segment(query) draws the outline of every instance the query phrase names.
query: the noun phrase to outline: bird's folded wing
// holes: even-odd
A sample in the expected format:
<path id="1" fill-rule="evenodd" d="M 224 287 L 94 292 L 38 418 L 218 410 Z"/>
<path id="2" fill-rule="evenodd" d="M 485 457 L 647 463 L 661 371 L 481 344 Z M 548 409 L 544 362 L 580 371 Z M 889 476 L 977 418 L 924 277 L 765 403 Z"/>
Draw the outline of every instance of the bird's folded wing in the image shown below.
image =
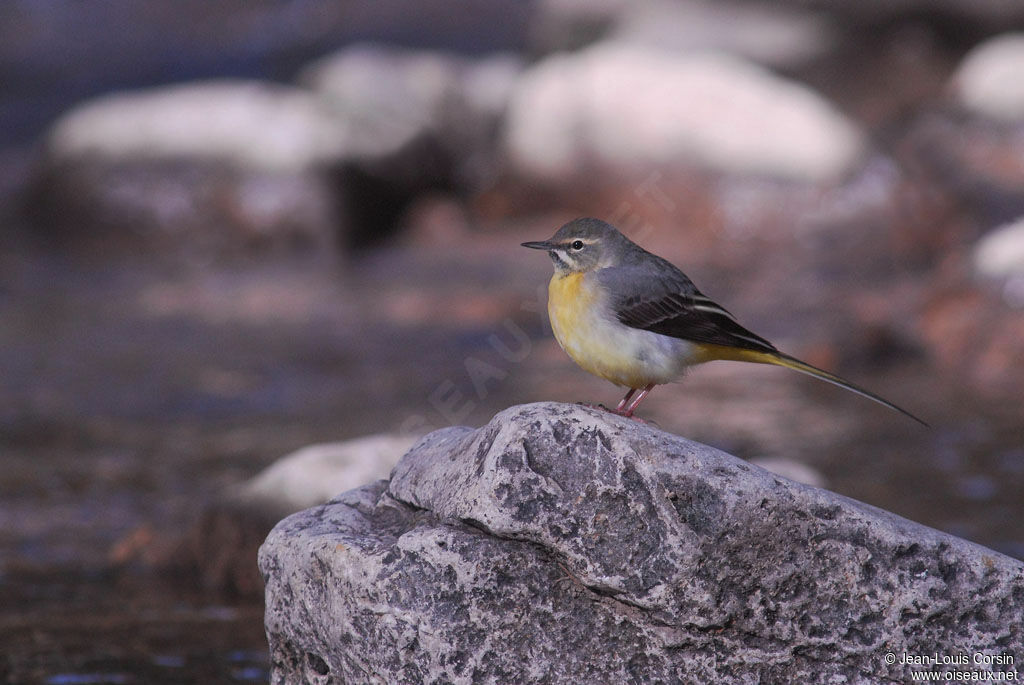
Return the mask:
<path id="1" fill-rule="evenodd" d="M 702 294 L 684 274 L 676 269 L 659 274 L 653 274 L 647 269 L 632 267 L 611 267 L 596 272 L 600 283 L 611 298 L 610 304 L 620 322 L 628 326 L 690 341 L 773 353 L 777 351 L 771 343 L 741 326 L 729 312 Z"/>

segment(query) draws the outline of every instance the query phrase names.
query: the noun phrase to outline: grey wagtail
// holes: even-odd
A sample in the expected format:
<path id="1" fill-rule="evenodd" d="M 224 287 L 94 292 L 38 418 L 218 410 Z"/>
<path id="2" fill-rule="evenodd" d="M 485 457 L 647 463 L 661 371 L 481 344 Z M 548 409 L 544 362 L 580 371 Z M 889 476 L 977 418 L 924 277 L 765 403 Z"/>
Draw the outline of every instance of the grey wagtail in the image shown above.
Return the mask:
<path id="1" fill-rule="evenodd" d="M 521 243 L 525 247 L 547 251 L 554 264 L 554 274 L 549 284 L 548 312 L 553 332 L 560 346 L 583 369 L 629 390 L 613 412 L 630 417 L 654 386 L 679 379 L 690 366 L 716 360 L 732 360 L 776 365 L 802 372 L 862 395 L 926 425 L 921 420 L 892 403 L 837 376 L 778 351 L 774 345 L 740 325 L 728 311 L 702 294 L 685 274 L 669 262 L 641 248 L 608 223 L 592 218 L 580 218 L 563 225 L 550 240 Z"/>

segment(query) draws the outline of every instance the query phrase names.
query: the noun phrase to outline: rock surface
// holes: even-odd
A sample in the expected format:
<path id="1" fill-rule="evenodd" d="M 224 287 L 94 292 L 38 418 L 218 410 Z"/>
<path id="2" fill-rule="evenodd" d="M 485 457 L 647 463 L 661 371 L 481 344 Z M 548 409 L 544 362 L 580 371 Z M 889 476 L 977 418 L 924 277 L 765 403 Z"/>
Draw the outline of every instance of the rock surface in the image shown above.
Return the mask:
<path id="1" fill-rule="evenodd" d="M 260 567 L 267 585 L 266 627 L 270 643 L 274 682 L 826 682 L 871 683 L 909 680 L 908 666 L 887 663 L 885 654 L 1024 654 L 1024 563 L 842 496 L 788 481 L 714 449 L 603 412 L 573 405 L 542 403 L 509 408 L 481 429 L 449 428 L 427 435 L 398 463 L 391 477 L 285 519 L 272 532 L 260 551 Z"/>

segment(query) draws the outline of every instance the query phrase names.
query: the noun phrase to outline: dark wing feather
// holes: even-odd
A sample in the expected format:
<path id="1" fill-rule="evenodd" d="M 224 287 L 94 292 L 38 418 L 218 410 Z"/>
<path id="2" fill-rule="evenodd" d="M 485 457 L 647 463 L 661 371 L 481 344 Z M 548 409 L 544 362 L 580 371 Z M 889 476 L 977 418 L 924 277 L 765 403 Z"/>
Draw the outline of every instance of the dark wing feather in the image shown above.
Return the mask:
<path id="1" fill-rule="evenodd" d="M 703 295 L 683 273 L 666 261 L 657 258 L 653 270 L 651 261 L 644 267 L 627 266 L 602 269 L 596 275 L 611 297 L 611 304 L 620 322 L 628 326 L 690 341 L 768 352 L 778 351 L 771 343 L 741 326 L 729 312 Z"/>

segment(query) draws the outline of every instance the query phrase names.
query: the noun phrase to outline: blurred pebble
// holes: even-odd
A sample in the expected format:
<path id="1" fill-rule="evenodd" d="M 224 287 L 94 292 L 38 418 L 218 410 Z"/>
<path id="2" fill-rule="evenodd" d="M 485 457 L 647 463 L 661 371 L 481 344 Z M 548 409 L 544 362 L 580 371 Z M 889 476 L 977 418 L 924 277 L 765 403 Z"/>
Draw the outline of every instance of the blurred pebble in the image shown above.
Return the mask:
<path id="1" fill-rule="evenodd" d="M 748 460 L 748 462 L 782 477 L 814 487 L 821 488 L 827 487 L 827 481 L 824 475 L 816 469 L 808 465 L 789 459 L 778 457 L 756 457 Z"/>
<path id="2" fill-rule="evenodd" d="M 1009 33 L 987 40 L 970 51 L 962 61 L 953 78 L 953 90 L 959 102 L 974 113 L 998 120 L 1016 122 L 1024 121 L 1024 40 L 1024 33 Z"/>
<path id="3" fill-rule="evenodd" d="M 417 439 L 411 436 L 375 435 L 342 442 L 308 446 L 283 457 L 237 489 L 233 496 L 236 501 L 281 513 L 283 515 L 323 503 L 343 492 L 388 477 L 392 467 Z"/>
<path id="4" fill-rule="evenodd" d="M 1011 223 L 997 228 L 986 234 L 976 245 L 973 252 L 974 268 L 980 276 L 991 278 L 1001 278 L 1024 275 L 1024 216 Z"/>

